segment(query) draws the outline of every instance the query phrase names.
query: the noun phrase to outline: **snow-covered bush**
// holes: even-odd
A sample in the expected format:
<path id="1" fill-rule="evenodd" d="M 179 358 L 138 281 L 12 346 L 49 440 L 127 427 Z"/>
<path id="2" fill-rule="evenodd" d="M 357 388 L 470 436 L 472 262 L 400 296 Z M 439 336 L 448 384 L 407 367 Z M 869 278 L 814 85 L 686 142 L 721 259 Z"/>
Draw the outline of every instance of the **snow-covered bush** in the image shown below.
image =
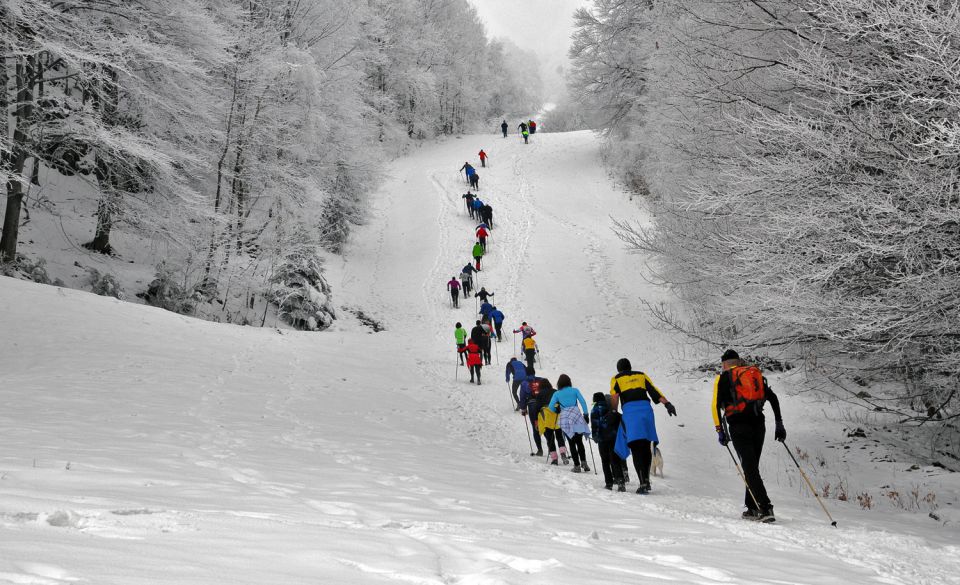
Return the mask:
<path id="1" fill-rule="evenodd" d="M 203 298 L 194 290 L 178 279 L 173 268 L 162 262 L 157 268 L 155 278 L 149 285 L 146 291 L 138 294 L 147 304 L 180 314 L 193 314 L 196 308 L 196 303 Z"/>
<path id="2" fill-rule="evenodd" d="M 93 293 L 102 296 L 110 296 L 122 300 L 126 297 L 125 296 L 116 277 L 110 274 L 102 274 L 94 268 L 88 268 L 87 281 Z"/>
<path id="3" fill-rule="evenodd" d="M 270 299 L 278 308 L 279 314 L 286 322 L 299 329 L 314 331 L 324 329 L 331 325 L 336 316 L 331 297 L 331 289 L 323 275 L 321 258 L 317 254 L 318 244 L 302 229 L 295 235 L 295 244 L 277 268 L 271 281 L 274 286 Z"/>

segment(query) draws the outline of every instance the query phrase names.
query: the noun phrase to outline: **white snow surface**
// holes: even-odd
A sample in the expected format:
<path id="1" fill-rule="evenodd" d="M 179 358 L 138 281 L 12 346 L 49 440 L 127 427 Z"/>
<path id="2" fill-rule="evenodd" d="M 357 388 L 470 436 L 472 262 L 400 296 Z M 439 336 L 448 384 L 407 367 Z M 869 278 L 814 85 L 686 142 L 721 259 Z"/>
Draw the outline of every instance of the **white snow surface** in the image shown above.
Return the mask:
<path id="1" fill-rule="evenodd" d="M 854 502 L 826 501 L 840 527 L 834 529 L 805 490 L 781 445 L 768 442 L 763 468 L 779 522 L 765 526 L 739 520 L 743 488 L 725 450 L 717 445 L 709 415 L 710 381 L 678 376 L 681 350 L 654 329 L 639 300 L 661 298 L 610 229 L 610 217 L 636 217 L 639 209 L 612 185 L 599 161 L 599 142 L 589 133 L 535 134 L 526 147 L 515 137 L 473 136 L 423 147 L 392 166 L 389 184 L 374 197 L 369 222 L 356 231 L 344 259 L 329 266 L 337 302 L 383 322 L 387 331 L 374 333 L 349 317 L 321 335 L 209 323 L 107 298 L 4 278 L 0 284 L 0 583 L 129 585 L 167 583 L 226 584 L 354 583 L 471 584 L 664 583 L 677 584 L 960 584 L 957 523 L 894 510 L 862 511 Z M 568 373 L 587 398 L 607 389 L 617 358 L 626 356 L 650 375 L 680 411 L 677 419 L 656 408 L 667 477 L 655 478 L 650 496 L 603 491 L 601 477 L 549 466 L 529 454 L 523 419 L 513 412 L 502 372 L 514 346 L 512 335 L 496 347 L 499 364 L 484 369 L 484 385 L 467 385 L 453 353 L 453 322 L 473 323 L 474 302 L 451 309 L 443 284 L 467 262 L 474 231 L 459 197 L 466 189 L 456 169 L 484 147 L 493 167 L 481 170 L 481 195 L 494 206 L 495 228 L 481 278 L 507 316 L 506 330 L 525 319 L 537 329 L 547 377 Z M 780 394 L 790 441 L 819 454 L 825 438 L 841 437 L 841 423 L 818 420 L 821 407 L 783 381 Z M 826 460 L 853 484 L 863 474 L 894 476 L 893 467 L 872 466 L 860 448 Z M 942 470 L 924 469 L 923 489 L 939 490 L 944 518 L 954 513 L 957 480 Z"/>

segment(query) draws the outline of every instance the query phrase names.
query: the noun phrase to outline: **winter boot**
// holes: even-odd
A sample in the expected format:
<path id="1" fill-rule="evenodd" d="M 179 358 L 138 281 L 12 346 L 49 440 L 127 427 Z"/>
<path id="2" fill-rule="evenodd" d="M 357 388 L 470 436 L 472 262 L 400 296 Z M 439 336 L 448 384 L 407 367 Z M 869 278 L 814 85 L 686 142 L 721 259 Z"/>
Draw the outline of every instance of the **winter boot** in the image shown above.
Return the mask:
<path id="1" fill-rule="evenodd" d="M 773 510 L 773 506 L 769 505 L 760 511 L 759 521 L 763 523 L 772 523 L 776 521 Z"/>
<path id="2" fill-rule="evenodd" d="M 581 473 L 582 470 L 581 469 L 580 465 L 574 465 L 574 467 L 570 470 L 574 473 Z"/>
<path id="3" fill-rule="evenodd" d="M 622 482 L 621 481 L 618 485 L 618 487 L 617 491 L 620 492 L 624 492 L 626 491 L 625 484 Z"/>
<path id="4" fill-rule="evenodd" d="M 607 491 L 608 490 L 612 491 L 613 487 L 613 484 L 611 483 L 606 483 L 604 487 Z"/>
<path id="5" fill-rule="evenodd" d="M 558 465 L 558 457 L 556 452 L 550 452 L 549 454 L 550 464 L 555 466 Z"/>
<path id="6" fill-rule="evenodd" d="M 565 447 L 560 447 L 559 451 L 560 455 L 561 458 L 564 465 L 568 465 L 570 463 L 570 459 L 567 454 L 566 449 Z"/>
<path id="7" fill-rule="evenodd" d="M 538 448 L 536 452 L 536 456 L 542 456 L 543 454 L 542 448 Z"/>
<path id="8" fill-rule="evenodd" d="M 584 462 L 581 467 L 583 472 L 587 472 L 591 471 L 591 470 L 585 462 Z"/>
<path id="9" fill-rule="evenodd" d="M 761 514 L 759 510 L 752 509 L 748 509 L 742 513 L 742 518 L 748 520 L 759 521 L 761 517 Z"/>

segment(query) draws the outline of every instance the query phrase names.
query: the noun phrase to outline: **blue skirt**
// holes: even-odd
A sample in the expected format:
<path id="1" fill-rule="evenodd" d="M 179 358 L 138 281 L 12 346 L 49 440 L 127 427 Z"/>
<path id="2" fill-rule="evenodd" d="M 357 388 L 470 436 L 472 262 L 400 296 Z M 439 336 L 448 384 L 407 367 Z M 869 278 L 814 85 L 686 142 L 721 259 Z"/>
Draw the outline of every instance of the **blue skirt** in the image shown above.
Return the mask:
<path id="1" fill-rule="evenodd" d="M 630 453 L 629 443 L 638 440 L 647 440 L 658 443 L 659 441 L 656 430 L 654 413 L 650 401 L 632 401 L 622 405 L 622 423 L 619 430 L 614 450 L 622 459 L 626 459 Z"/>

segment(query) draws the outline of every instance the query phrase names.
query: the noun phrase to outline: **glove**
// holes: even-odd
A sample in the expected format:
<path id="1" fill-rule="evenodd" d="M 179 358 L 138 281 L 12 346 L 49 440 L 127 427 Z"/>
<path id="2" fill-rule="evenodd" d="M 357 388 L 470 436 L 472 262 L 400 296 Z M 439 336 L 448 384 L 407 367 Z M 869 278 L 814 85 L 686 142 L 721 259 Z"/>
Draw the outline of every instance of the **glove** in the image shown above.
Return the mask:
<path id="1" fill-rule="evenodd" d="M 726 433 L 721 426 L 717 426 L 716 429 L 718 436 L 718 442 L 723 446 L 727 446 L 729 442 L 729 438 Z"/>
<path id="2" fill-rule="evenodd" d="M 786 431 L 783 425 L 782 421 L 776 421 L 775 434 L 775 440 L 780 442 L 784 442 L 786 437 Z"/>
<path id="3" fill-rule="evenodd" d="M 676 410 L 674 406 L 670 402 L 666 402 L 664 405 L 670 417 L 671 416 L 677 416 Z"/>
<path id="4" fill-rule="evenodd" d="M 583 416 L 586 423 L 589 424 L 590 420 L 589 421 L 589 416 L 588 414 L 584 414 Z"/>

